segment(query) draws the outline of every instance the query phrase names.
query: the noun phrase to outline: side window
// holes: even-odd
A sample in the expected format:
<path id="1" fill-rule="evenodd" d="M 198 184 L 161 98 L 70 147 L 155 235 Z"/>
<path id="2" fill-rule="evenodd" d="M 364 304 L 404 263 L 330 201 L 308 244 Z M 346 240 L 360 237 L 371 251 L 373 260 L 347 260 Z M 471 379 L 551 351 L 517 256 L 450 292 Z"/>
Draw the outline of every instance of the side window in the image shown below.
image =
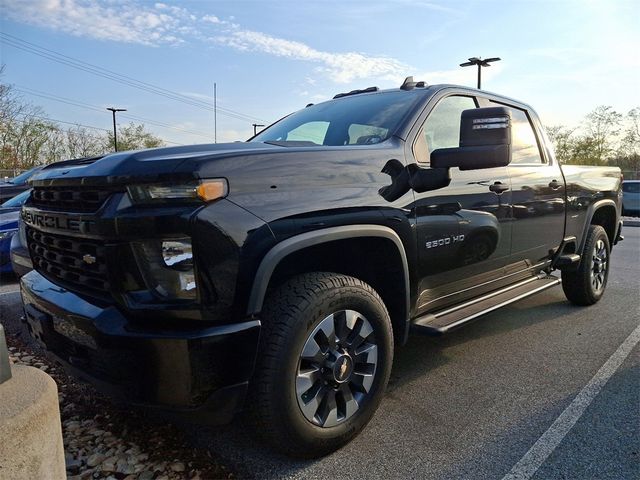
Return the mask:
<path id="1" fill-rule="evenodd" d="M 292 130 L 287 133 L 286 140 L 291 141 L 301 140 L 302 141 L 312 141 L 319 145 L 323 145 L 326 134 L 329 126 L 329 122 L 317 121 L 305 123 Z"/>
<path id="2" fill-rule="evenodd" d="M 461 113 L 465 110 L 477 108 L 474 98 L 465 96 L 450 96 L 441 100 L 430 113 L 426 120 L 422 130 L 417 139 L 414 145 L 414 155 L 419 162 L 428 163 L 430 152 L 437 149 L 442 148 L 459 147 L 459 142 Z"/>
<path id="3" fill-rule="evenodd" d="M 511 164 L 542 164 L 543 162 L 538 144 L 533 128 L 525 111 L 509 106 L 491 102 L 493 104 L 508 107 L 511 113 L 512 119 L 512 153 Z"/>

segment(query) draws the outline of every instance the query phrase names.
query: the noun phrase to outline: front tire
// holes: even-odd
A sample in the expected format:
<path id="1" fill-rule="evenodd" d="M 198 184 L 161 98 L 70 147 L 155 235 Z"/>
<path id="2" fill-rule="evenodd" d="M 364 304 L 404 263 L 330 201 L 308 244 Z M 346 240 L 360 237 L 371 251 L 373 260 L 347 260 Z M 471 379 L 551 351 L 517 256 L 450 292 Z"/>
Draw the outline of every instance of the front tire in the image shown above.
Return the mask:
<path id="1" fill-rule="evenodd" d="M 334 273 L 308 273 L 291 279 L 279 287 L 268 296 L 263 313 L 263 333 L 254 383 L 253 415 L 260 432 L 271 446 L 288 455 L 310 458 L 321 456 L 336 450 L 351 440 L 366 426 L 380 403 L 390 375 L 393 353 L 393 336 L 389 315 L 381 298 L 368 284 L 356 278 Z"/>
<path id="2" fill-rule="evenodd" d="M 564 292 L 568 300 L 577 305 L 589 306 L 598 302 L 604 293 L 606 287 L 610 265 L 610 248 L 609 239 L 603 227 L 598 225 L 590 225 L 579 266 L 576 271 L 562 271 L 562 284 Z"/>

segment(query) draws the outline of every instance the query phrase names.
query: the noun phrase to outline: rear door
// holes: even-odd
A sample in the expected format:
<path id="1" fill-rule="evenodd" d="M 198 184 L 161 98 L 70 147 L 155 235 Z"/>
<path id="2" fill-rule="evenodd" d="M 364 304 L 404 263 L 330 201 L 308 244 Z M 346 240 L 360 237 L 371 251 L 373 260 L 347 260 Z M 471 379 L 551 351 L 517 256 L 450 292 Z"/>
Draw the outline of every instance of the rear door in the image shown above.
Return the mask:
<path id="1" fill-rule="evenodd" d="M 504 106 L 510 109 L 512 120 L 512 158 L 507 170 L 511 179 L 513 212 L 511 251 L 508 269 L 515 270 L 542 265 L 547 261 L 560 245 L 563 239 L 565 227 L 565 184 L 560 167 L 543 148 L 541 125 L 534 113 L 522 107 L 489 99 L 488 106 Z"/>

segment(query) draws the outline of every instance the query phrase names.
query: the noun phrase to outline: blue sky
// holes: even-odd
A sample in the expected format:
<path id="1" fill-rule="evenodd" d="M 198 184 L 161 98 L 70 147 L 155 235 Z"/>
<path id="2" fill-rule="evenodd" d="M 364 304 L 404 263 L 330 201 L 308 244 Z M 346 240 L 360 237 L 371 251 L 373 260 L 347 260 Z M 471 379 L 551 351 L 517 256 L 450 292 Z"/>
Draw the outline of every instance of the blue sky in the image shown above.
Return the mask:
<path id="1" fill-rule="evenodd" d="M 640 104 L 640 43 L 638 6 L 636 1 L 448 1 L 394 0 L 361 2 L 351 1 L 172 1 L 152 2 L 136 0 L 0 0 L 0 61 L 6 65 L 3 81 L 13 84 L 29 102 L 42 106 L 50 118 L 110 129 L 111 117 L 105 106 L 128 108 L 121 121 L 131 121 L 126 115 L 147 119 L 169 127 L 146 123 L 149 130 L 174 143 L 205 143 L 213 139 L 213 112 L 206 107 L 212 102 L 214 81 L 217 85 L 219 106 L 232 114 L 218 113 L 218 141 L 245 140 L 252 132 L 251 123 L 268 123 L 311 102 L 322 101 L 339 92 L 376 85 L 382 88 L 397 87 L 407 74 L 428 82 L 475 85 L 475 69 L 457 67 L 470 56 L 499 57 L 503 60 L 483 70 L 483 87 L 533 104 L 545 123 L 577 125 L 583 116 L 599 104 L 610 105 L 623 113 Z M 194 106 L 119 83 L 25 51 L 23 41 L 61 54 L 204 103 Z M 53 96 L 84 106 L 71 105 L 45 97 Z"/>

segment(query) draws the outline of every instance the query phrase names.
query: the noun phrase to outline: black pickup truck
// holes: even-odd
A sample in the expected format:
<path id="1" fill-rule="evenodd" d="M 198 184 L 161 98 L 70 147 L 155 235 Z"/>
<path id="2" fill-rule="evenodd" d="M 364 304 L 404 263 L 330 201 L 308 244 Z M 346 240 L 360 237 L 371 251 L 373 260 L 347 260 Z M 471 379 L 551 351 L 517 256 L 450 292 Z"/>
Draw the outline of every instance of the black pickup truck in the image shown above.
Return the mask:
<path id="1" fill-rule="evenodd" d="M 328 453 L 352 439 L 371 419 L 384 393 L 396 348 L 404 345 L 410 330 L 440 335 L 497 308 L 560 284 L 571 303 L 591 305 L 602 297 L 609 273 L 611 248 L 621 239 L 621 175 L 618 168 L 559 166 L 536 113 L 524 103 L 479 90 L 449 85 L 428 86 L 409 77 L 399 89 L 380 91 L 375 87 L 337 95 L 334 99 L 302 109 L 278 121 L 246 142 L 166 148 L 116 153 L 97 159 L 79 160 L 41 171 L 32 181 L 33 193 L 21 213 L 34 270 L 21 278 L 21 288 L 29 330 L 68 370 L 133 403 L 213 423 L 229 421 L 243 406 L 271 446 L 292 455 L 311 457 Z"/>

